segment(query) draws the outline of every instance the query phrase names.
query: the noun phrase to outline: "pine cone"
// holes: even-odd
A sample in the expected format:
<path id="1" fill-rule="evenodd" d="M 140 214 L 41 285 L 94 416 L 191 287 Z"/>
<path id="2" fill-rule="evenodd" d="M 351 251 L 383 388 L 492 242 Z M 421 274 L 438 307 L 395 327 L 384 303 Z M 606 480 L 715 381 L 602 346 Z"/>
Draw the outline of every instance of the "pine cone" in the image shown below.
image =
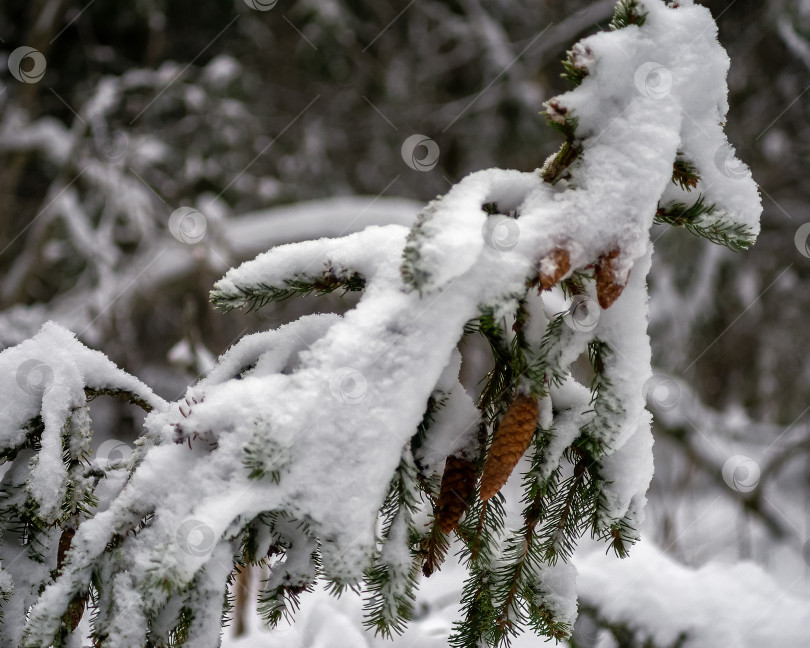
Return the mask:
<path id="1" fill-rule="evenodd" d="M 614 265 L 616 259 L 619 255 L 619 249 L 614 249 L 606 254 L 601 256 L 595 267 L 595 272 L 597 295 L 599 304 L 602 309 L 608 309 L 616 300 L 621 295 L 627 280 L 626 276 L 623 280 L 617 275 Z"/>
<path id="2" fill-rule="evenodd" d="M 57 573 L 61 573 L 67 554 L 71 546 L 73 538 L 75 534 L 75 530 L 67 526 L 62 532 L 58 543 L 57 556 Z"/>
<path id="3" fill-rule="evenodd" d="M 78 596 L 72 600 L 67 609 L 65 620 L 68 624 L 71 631 L 75 631 L 78 627 L 85 610 L 86 596 Z"/>
<path id="4" fill-rule="evenodd" d="M 68 606 L 64 619 L 69 626 L 71 631 L 76 630 L 83 615 L 86 601 L 86 594 L 82 594 L 74 597 Z M 71 546 L 73 537 L 75 536 L 75 530 L 67 526 L 63 531 L 58 542 L 57 557 L 57 573 L 61 573 L 67 553 Z"/>
<path id="5" fill-rule="evenodd" d="M 498 426 L 484 466 L 480 490 L 480 496 L 483 501 L 490 499 L 502 488 L 531 442 L 537 424 L 539 412 L 537 400 L 529 396 L 520 395 L 512 403 Z"/>
<path id="6" fill-rule="evenodd" d="M 540 261 L 540 265 L 539 282 L 541 291 L 550 290 L 570 269 L 570 262 L 569 253 L 563 248 L 556 248 Z"/>
<path id="7" fill-rule="evenodd" d="M 475 487 L 476 477 L 475 463 L 455 456 L 449 456 L 446 461 L 445 470 L 443 475 L 437 504 L 436 519 L 442 533 L 447 534 L 456 529 L 460 520 L 466 509 L 466 504 Z"/>

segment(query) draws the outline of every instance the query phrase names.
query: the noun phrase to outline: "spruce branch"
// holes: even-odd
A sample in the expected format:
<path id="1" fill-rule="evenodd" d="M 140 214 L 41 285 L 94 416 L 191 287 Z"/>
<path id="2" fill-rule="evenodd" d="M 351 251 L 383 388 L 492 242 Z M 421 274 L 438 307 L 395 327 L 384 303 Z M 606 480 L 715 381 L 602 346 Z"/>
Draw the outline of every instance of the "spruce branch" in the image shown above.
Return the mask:
<path id="1" fill-rule="evenodd" d="M 295 612 L 299 609 L 301 595 L 314 590 L 316 580 L 320 572 L 320 558 L 317 548 L 317 542 L 304 522 L 279 513 L 271 513 L 265 519 L 276 539 L 268 549 L 268 556 L 279 556 L 277 560 L 270 565 L 270 573 L 258 595 L 257 611 L 268 628 L 274 628 L 283 618 L 292 623 Z"/>
<path id="2" fill-rule="evenodd" d="M 700 178 L 696 168 L 690 161 L 686 159 L 679 153 L 673 165 L 672 183 L 679 186 L 682 190 L 689 191 L 697 187 Z"/>
<path id="3" fill-rule="evenodd" d="M 85 387 L 86 402 L 90 402 L 99 396 L 109 396 L 137 406 L 144 410 L 147 414 L 153 410 L 153 406 L 140 396 L 130 391 L 122 389 Z"/>
<path id="4" fill-rule="evenodd" d="M 414 456 L 416 456 L 426 440 L 430 430 L 435 423 L 438 412 L 447 405 L 449 395 L 447 392 L 436 389 L 428 399 L 422 419 L 417 427 L 416 432 L 411 439 L 411 450 Z M 417 459 L 416 464 L 419 471 L 420 483 L 420 487 L 424 490 L 429 492 L 431 490 L 429 486 L 427 476 L 424 474 L 423 467 Z"/>
<path id="5" fill-rule="evenodd" d="M 506 335 L 505 327 L 496 319 L 493 307 L 483 306 L 477 319 L 467 323 L 464 330 L 465 334 L 480 333 L 488 343 L 494 359 L 494 366 L 485 378 L 485 385 L 480 395 L 478 405 L 487 423 L 491 425 L 505 412 L 511 400 L 511 396 L 518 378 L 523 370 L 525 363 L 522 359 L 513 355 L 515 348 Z"/>
<path id="6" fill-rule="evenodd" d="M 608 631 L 618 646 L 623 646 L 643 648 L 685 648 L 689 637 L 686 632 L 681 632 L 672 643 L 663 645 L 655 641 L 652 637 L 646 636 L 646 631 L 632 627 L 628 624 L 609 620 L 602 615 L 597 608 L 590 604 L 581 602 L 579 606 L 581 615 L 590 617 L 597 626 Z M 571 648 L 590 648 L 591 644 L 583 645 L 572 639 Z"/>
<path id="7" fill-rule="evenodd" d="M 562 63 L 564 70 L 561 76 L 573 84 L 574 87 L 579 86 L 582 82 L 589 74 L 589 70 L 578 61 L 575 54 L 572 50 L 569 50 L 565 59 Z"/>
<path id="8" fill-rule="evenodd" d="M 553 478 L 549 480 L 543 506 L 545 512 L 542 526 L 539 533 L 542 539 L 538 550 L 544 561 L 554 566 L 560 558 L 567 562 L 573 553 L 577 541 L 584 533 L 595 512 L 598 489 L 589 467 L 589 459 L 584 455 L 577 459 L 570 477 L 562 479 L 562 467 L 556 470 Z"/>
<path id="9" fill-rule="evenodd" d="M 620 0 L 615 7 L 614 14 L 609 26 L 611 30 L 616 30 L 625 28 L 631 25 L 642 26 L 646 20 L 647 13 L 642 11 L 638 0 Z"/>
<path id="10" fill-rule="evenodd" d="M 499 215 L 511 218 L 519 218 L 519 213 L 515 209 L 505 210 L 501 209 L 496 202 L 482 203 L 481 208 L 488 216 Z"/>
<path id="11" fill-rule="evenodd" d="M 588 356 L 593 372 L 591 387 L 592 416 L 581 428 L 581 447 L 586 448 L 591 455 L 596 457 L 612 449 L 624 423 L 623 415 L 624 411 L 620 397 L 615 391 L 609 374 L 612 360 L 613 352 L 607 343 L 599 339 L 593 339 L 588 346 Z"/>
<path id="12" fill-rule="evenodd" d="M 127 483 L 126 497 L 113 499 L 109 526 L 78 526 L 99 507 L 94 490 L 107 471 L 84 468 L 91 444 L 87 411 L 72 411 L 56 443 L 34 405 L 13 425 L 13 444 L 0 451 L 0 460 L 16 460 L 0 492 L 0 530 L 19 529 L 18 557 L 42 565 L 53 603 L 26 605 L 28 647 L 66 644 L 86 598 L 97 648 L 115 643 L 116 631 L 104 626 L 127 615 L 120 593 L 131 595 L 137 606 L 137 629 L 153 646 L 191 644 L 229 609 L 230 555 L 237 567 L 257 563 L 270 569 L 257 601 L 263 621 L 272 626 L 296 613 L 300 596 L 322 578 L 333 595 L 359 588 L 364 573 L 366 626 L 387 637 L 402 631 L 413 612 L 418 572 L 433 574 L 449 550 L 448 533 L 456 531 L 467 576 L 462 599 L 462 616 L 449 643 L 456 648 L 506 644 L 527 626 L 558 641 L 570 634 L 568 601 L 545 577 L 562 574 L 579 538 L 588 529 L 622 557 L 635 539 L 639 507 L 609 519 L 607 488 L 600 463 L 624 439 L 630 407 L 610 344 L 624 351 L 621 327 L 610 321 L 594 334 L 566 325 L 565 313 L 553 314 L 539 302 L 559 294 L 538 297 L 539 322 L 529 322 L 528 291 L 557 288 L 566 296 L 595 295 L 606 309 L 624 288 L 627 268 L 641 251 L 636 221 L 617 213 L 657 197 L 642 192 L 670 180 L 686 192 L 699 187 L 699 176 L 684 152 L 660 165 L 627 165 L 627 178 L 618 178 L 607 154 L 591 166 L 594 140 L 577 133 L 580 117 L 587 134 L 600 127 L 601 116 L 636 100 L 610 87 L 612 79 L 633 77 L 629 61 L 595 60 L 587 42 L 570 50 L 562 72 L 575 85 L 606 68 L 604 83 L 588 80 L 581 89 L 545 103 L 547 121 L 565 140 L 538 173 L 485 172 L 423 209 L 405 241 L 401 227 L 374 228 L 328 248 L 359 259 L 352 267 L 380 267 L 366 275 L 330 263 L 309 273 L 313 249 L 292 245 L 243 270 L 234 270 L 211 292 L 212 301 L 224 311 L 243 306 L 251 310 L 296 296 L 368 290 L 360 307 L 296 365 L 226 385 L 266 358 L 260 350 L 243 363 L 232 362 L 244 347 L 218 365 L 230 377 L 214 380 L 205 406 L 198 407 L 176 440 L 189 441 L 188 472 L 214 479 L 212 466 L 224 474 L 218 486 L 227 491 L 232 474 L 249 476 L 255 489 L 268 489 L 268 502 L 291 502 L 304 481 L 281 479 L 291 464 L 308 452 L 305 444 L 331 436 L 323 451 L 307 453 L 307 467 L 328 473 L 336 451 L 356 453 L 354 464 L 363 470 L 383 456 L 387 474 L 373 469 L 371 508 L 361 518 L 378 530 L 368 556 L 337 557 L 346 539 L 334 527 L 348 500 L 341 489 L 319 491 L 330 510 L 308 499 L 256 516 L 251 504 L 236 503 L 230 523 L 214 542 L 219 560 L 201 559 L 189 576 L 171 551 L 178 546 L 168 523 L 174 513 L 208 515 L 213 500 L 173 480 L 181 495 L 153 504 L 164 486 L 143 470 Z M 445 391 L 439 359 L 454 353 L 462 322 L 478 304 L 479 315 L 464 327 L 464 334 L 481 334 L 494 358 L 477 406 L 482 411 L 477 461 L 450 455 L 441 487 L 412 454 L 450 436 L 435 415 L 458 393 Z M 660 205 L 655 218 L 740 250 L 754 240 L 751 232 L 699 196 L 695 203 Z M 634 154 L 653 141 L 641 133 L 677 135 L 682 121 L 668 125 L 669 105 L 664 110 L 636 111 L 623 137 L 607 132 L 599 148 L 636 163 Z M 355 360 L 372 377 L 395 377 L 375 381 L 365 408 L 329 400 L 324 387 L 330 369 Z M 666 31 L 652 24 L 642 33 L 650 1 L 621 0 L 610 26 L 627 32 L 598 38 L 633 41 L 648 60 L 657 45 L 648 36 Z M 523 241 L 501 258 L 478 238 L 483 215 L 516 218 L 523 211 L 543 219 L 527 218 Z M 502 488 L 533 442 L 532 464 L 523 478 L 522 520 L 507 528 Z M 31 466 L 63 467 L 64 481 L 47 513 L 24 469 L 30 457 L 20 449 L 32 450 Z M 408 314 L 427 304 L 419 298 L 436 276 L 458 282 L 458 294 L 446 294 L 453 308 L 439 308 L 405 327 Z M 601 217 L 605 181 L 640 194 L 597 224 L 606 247 L 596 250 L 586 230 Z M 359 321 L 372 346 L 396 337 L 405 352 L 366 357 L 366 341 L 347 329 Z M 150 398 L 112 387 L 86 389 L 86 399 L 108 394 L 151 411 Z M 161 430 L 172 430 L 171 407 L 147 417 L 148 442 L 162 443 Z M 572 365 L 587 351 L 593 371 L 590 412 L 585 388 L 572 376 Z M 324 410 L 324 436 L 295 434 L 316 408 Z M 393 419 L 400 410 L 406 422 L 387 438 L 373 435 L 382 415 Z M 362 445 L 338 438 L 355 421 L 366 430 Z M 434 384 L 398 383 L 396 377 L 425 369 Z M 433 325 L 455 333 L 437 336 L 446 347 L 424 351 Z M 425 505 L 434 504 L 434 522 L 427 530 L 413 521 Z M 544 225 L 555 204 L 571 219 Z M 694 74 L 701 88 L 709 85 L 697 67 L 684 65 L 684 77 Z M 256 433 L 241 419 L 249 410 L 264 427 Z M 545 255 L 538 265 L 526 247 L 540 241 Z M 192 437 L 224 440 L 211 448 L 190 445 Z M 93 547 L 71 547 L 89 527 Z M 389 261 L 402 250 L 399 282 Z M 595 108 L 574 114 L 584 96 Z M 136 491 L 144 482 L 154 490 L 147 497 Z M 672 61 L 678 61 L 678 42 L 671 40 Z M 414 433 L 402 452 L 401 432 Z M 708 116 L 714 120 L 717 101 L 709 101 Z M 287 448 L 279 439 L 293 439 L 300 445 Z M 634 299 L 646 295 L 636 284 Z M 752 211 L 739 218 L 753 223 Z"/>
<path id="13" fill-rule="evenodd" d="M 503 495 L 499 493 L 485 502 L 477 497 L 458 527 L 457 534 L 463 544 L 460 554 L 464 563 L 468 566 L 475 564 L 488 564 L 492 562 L 497 554 L 500 538 L 504 530 L 505 510 Z"/>
<path id="14" fill-rule="evenodd" d="M 626 558 L 629 554 L 629 548 L 639 540 L 639 531 L 626 519 L 622 519 L 615 522 L 599 531 L 600 526 L 598 515 L 594 518 L 593 531 L 593 537 L 606 541 L 609 545 L 607 551 L 613 550 L 614 554 L 619 558 Z"/>
<path id="15" fill-rule="evenodd" d="M 570 276 L 563 280 L 560 284 L 561 289 L 566 298 L 571 299 L 577 295 L 583 295 L 587 293 L 586 283 L 593 279 L 592 275 L 582 271 L 575 270 Z"/>
<path id="16" fill-rule="evenodd" d="M 497 603 L 498 614 L 496 622 L 498 630 L 498 642 L 508 643 L 511 636 L 516 636 L 524 625 L 528 624 L 540 634 L 560 640 L 570 635 L 571 629 L 567 623 L 558 621 L 543 602 L 544 593 L 540 590 L 536 576 L 542 571 L 545 561 L 536 527 L 542 520 L 545 514 L 544 503 L 552 481 L 557 475 L 545 479 L 541 477 L 544 454 L 550 438 L 550 431 L 539 431 L 535 438 L 535 449 L 530 470 L 524 475 L 523 484 L 525 507 L 523 511 L 524 525 L 520 530 L 510 535 L 494 579 L 494 598 Z"/>
<path id="17" fill-rule="evenodd" d="M 756 240 L 750 228 L 743 224 L 734 221 L 718 212 L 715 205 L 706 203 L 704 196 L 700 195 L 695 202 L 690 205 L 679 202 L 672 202 L 665 205 L 659 205 L 655 217 L 655 222 L 662 224 L 667 224 L 684 228 L 695 236 L 707 239 L 713 243 L 725 246 L 734 251 L 742 251 L 748 249 Z"/>
<path id="18" fill-rule="evenodd" d="M 545 182 L 553 184 L 562 178 L 567 170 L 581 154 L 583 149 L 575 134 L 578 126 L 578 120 L 557 98 L 546 102 L 546 110 L 542 113 L 546 119 L 547 124 L 562 134 L 565 139 L 558 152 L 548 159 L 541 170 L 541 176 Z"/>
<path id="19" fill-rule="evenodd" d="M 494 573 L 494 561 L 499 551 L 500 540 L 505 528 L 505 512 L 502 495 L 499 494 L 486 502 L 482 502 L 478 499 L 460 526 L 458 534 L 463 543 L 460 555 L 468 569 L 469 575 L 463 587 L 461 603 L 464 616 L 462 620 L 454 622 L 452 633 L 449 640 L 449 645 L 454 648 L 478 648 L 482 645 L 495 645 L 497 611 L 494 605 L 491 586 Z"/>
<path id="20" fill-rule="evenodd" d="M 284 447 L 272 438 L 262 438 L 258 439 L 254 437 L 243 448 L 243 463 L 250 479 L 258 480 L 266 477 L 276 485 L 280 482 L 282 474 L 292 460 L 289 449 Z"/>
<path id="21" fill-rule="evenodd" d="M 213 289 L 210 294 L 210 300 L 218 310 L 225 312 L 242 307 L 247 307 L 248 313 L 257 310 L 270 303 L 283 301 L 294 296 L 306 296 L 312 294 L 320 296 L 342 289 L 343 293 L 361 291 L 365 288 L 365 279 L 360 273 L 341 270 L 328 266 L 320 275 L 300 274 L 294 277 L 286 279 L 279 285 L 272 285 L 261 282 L 251 285 L 241 285 L 236 287 L 236 293 Z"/>
<path id="22" fill-rule="evenodd" d="M 408 448 L 404 453 L 390 486 L 388 495 L 381 509 L 382 527 L 381 547 L 375 556 L 371 566 L 366 572 L 366 587 L 368 592 L 364 607 L 365 614 L 364 625 L 386 638 L 391 638 L 393 633 L 402 634 L 408 621 L 412 616 L 420 563 L 420 551 L 414 547 L 419 545 L 420 535 L 414 525 L 413 518 L 418 502 L 417 470 Z M 409 546 L 409 556 L 406 561 L 401 554 L 403 545 Z"/>
<path id="23" fill-rule="evenodd" d="M 562 312 L 553 316 L 549 321 L 542 339 L 537 347 L 530 350 L 526 373 L 530 381 L 532 393 L 539 398 L 546 396 L 551 386 L 560 386 L 569 374 L 570 365 L 585 347 L 588 338 L 565 323 L 566 313 Z"/>
<path id="24" fill-rule="evenodd" d="M 436 212 L 438 198 L 420 211 L 414 224 L 409 231 L 403 251 L 403 256 L 400 271 L 403 280 L 406 285 L 420 292 L 430 279 L 430 273 L 422 267 L 420 248 L 424 240 L 429 239 L 428 225 Z"/>

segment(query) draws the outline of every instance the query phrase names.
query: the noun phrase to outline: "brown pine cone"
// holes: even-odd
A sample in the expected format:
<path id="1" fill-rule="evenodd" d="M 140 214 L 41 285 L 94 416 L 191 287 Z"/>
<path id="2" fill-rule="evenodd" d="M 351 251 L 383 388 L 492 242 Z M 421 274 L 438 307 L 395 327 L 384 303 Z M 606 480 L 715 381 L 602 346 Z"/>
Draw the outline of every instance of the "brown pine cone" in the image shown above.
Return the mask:
<path id="1" fill-rule="evenodd" d="M 58 543 L 57 558 L 57 573 L 61 573 L 62 568 L 63 568 L 67 553 L 71 546 L 73 538 L 75 534 L 75 530 L 67 526 L 62 532 Z"/>
<path id="2" fill-rule="evenodd" d="M 539 282 L 541 291 L 550 290 L 570 269 L 570 260 L 569 253 L 563 248 L 556 248 L 540 261 L 540 267 Z"/>
<path id="3" fill-rule="evenodd" d="M 539 412 L 537 400 L 529 396 L 519 395 L 514 400 L 500 422 L 496 432 L 485 463 L 480 490 L 481 500 L 486 501 L 500 491 L 531 442 L 537 424 Z"/>
<path id="4" fill-rule="evenodd" d="M 65 614 L 64 619 L 69 626 L 71 631 L 75 631 L 80 622 L 84 612 L 86 600 L 86 594 L 74 597 L 71 601 Z M 75 530 L 67 526 L 63 531 L 58 542 L 57 559 L 57 573 L 61 573 L 68 552 L 71 546 L 73 537 L 75 536 Z"/>
<path id="5" fill-rule="evenodd" d="M 85 610 L 86 596 L 80 596 L 73 599 L 69 605 L 65 616 L 65 620 L 70 627 L 70 631 L 75 631 L 78 627 Z"/>
<path id="6" fill-rule="evenodd" d="M 447 534 L 456 529 L 460 520 L 466 509 L 466 504 L 475 487 L 476 477 L 475 463 L 455 456 L 449 456 L 446 461 L 445 470 L 443 475 L 437 504 L 436 519 L 442 533 Z"/>
<path id="7" fill-rule="evenodd" d="M 606 254 L 601 256 L 595 267 L 595 274 L 597 294 L 599 304 L 602 309 L 606 309 L 610 307 L 622 293 L 628 277 L 621 278 L 617 276 L 614 266 L 616 258 L 619 256 L 619 249 L 614 249 Z"/>

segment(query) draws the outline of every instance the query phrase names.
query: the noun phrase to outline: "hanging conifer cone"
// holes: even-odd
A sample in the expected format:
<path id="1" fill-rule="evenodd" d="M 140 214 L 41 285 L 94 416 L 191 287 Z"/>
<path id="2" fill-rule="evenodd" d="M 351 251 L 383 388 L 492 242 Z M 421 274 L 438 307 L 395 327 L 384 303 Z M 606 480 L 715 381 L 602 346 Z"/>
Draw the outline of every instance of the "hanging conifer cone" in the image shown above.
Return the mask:
<path id="1" fill-rule="evenodd" d="M 447 534 L 456 529 L 461 518 L 466 509 L 466 504 L 475 487 L 476 476 L 475 463 L 455 456 L 449 456 L 446 461 L 445 470 L 443 475 L 437 504 L 436 519 L 442 533 Z"/>
<path id="2" fill-rule="evenodd" d="M 599 304 L 602 309 L 606 309 L 610 307 L 622 293 L 626 283 L 627 277 L 622 281 L 618 275 L 614 266 L 619 253 L 619 249 L 614 249 L 600 257 L 595 269 L 595 274 L 597 294 Z"/>
<path id="3" fill-rule="evenodd" d="M 76 630 L 83 615 L 85 609 L 86 595 L 80 595 L 73 598 L 68 607 L 64 619 L 71 631 Z M 68 527 L 63 530 L 58 543 L 57 562 L 57 573 L 61 573 L 68 552 L 71 546 L 75 531 L 73 528 Z"/>
<path id="4" fill-rule="evenodd" d="M 480 497 L 484 502 L 500 491 L 529 445 L 536 427 L 539 413 L 537 400 L 531 396 L 519 395 L 512 403 L 498 426 L 484 466 L 480 490 Z"/>
<path id="5" fill-rule="evenodd" d="M 551 289 L 570 269 L 570 260 L 569 253 L 563 248 L 556 248 L 543 259 L 540 264 L 539 282 L 540 290 L 543 291 Z"/>

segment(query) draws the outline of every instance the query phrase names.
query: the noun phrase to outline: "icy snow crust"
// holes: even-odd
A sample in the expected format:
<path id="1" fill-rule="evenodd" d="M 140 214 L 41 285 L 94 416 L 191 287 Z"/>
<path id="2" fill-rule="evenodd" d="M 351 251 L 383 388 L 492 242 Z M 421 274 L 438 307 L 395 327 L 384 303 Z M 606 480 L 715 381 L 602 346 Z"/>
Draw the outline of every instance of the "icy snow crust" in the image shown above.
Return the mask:
<path id="1" fill-rule="evenodd" d="M 303 545 L 288 566 L 288 575 L 303 582 L 312 570 L 306 538 L 319 537 L 324 572 L 336 581 L 352 585 L 361 579 L 375 548 L 375 523 L 390 481 L 424 413 L 427 400 L 437 390 L 449 395 L 449 414 L 421 451 L 430 470 L 439 471 L 448 453 L 465 452 L 477 414 L 458 382 L 458 342 L 465 326 L 486 303 L 508 317 L 542 262 L 556 247 L 568 250 L 572 270 L 585 270 L 610 250 L 619 250 L 615 271 L 627 288 L 589 332 L 572 331 L 559 355 L 565 370 L 595 337 L 611 345 L 612 407 L 589 411 L 590 392 L 570 379 L 552 391 L 559 456 L 589 418 L 597 424 L 608 456 L 602 470 L 612 482 L 606 489 L 605 525 L 621 520 L 639 525 L 652 469 L 650 418 L 644 407 L 643 387 L 650 374 L 645 277 L 652 257 L 649 231 L 657 206 L 672 193 L 673 163 L 679 150 L 699 168 L 702 192 L 731 218 L 757 232 L 760 201 L 750 174 L 730 179 L 715 166 L 716 151 L 728 146 L 721 127 L 727 110 L 725 76 L 729 63 L 708 10 L 684 0 L 674 9 L 657 0 L 643 0 L 646 23 L 582 40 L 590 74 L 577 89 L 558 98 L 553 110 L 575 116 L 583 149 L 568 178 L 549 185 L 535 172 L 488 170 L 470 175 L 429 206 L 411 235 L 403 226 L 372 227 L 349 236 L 278 247 L 228 273 L 214 288 L 220 300 L 236 306 L 247 303 L 243 290 L 318 276 L 326 269 L 340 277 L 357 272 L 366 280 L 361 300 L 344 316 L 310 316 L 276 330 L 248 337 L 227 352 L 205 380 L 189 389 L 183 401 L 166 405 L 52 324 L 37 337 L 0 355 L 7 367 L 0 393 L 13 410 L 3 414 L 8 445 L 21 442 L 23 422 L 42 410 L 46 425 L 35 494 L 44 505 L 55 503 L 62 469 L 58 433 L 69 406 L 82 402 L 82 388 L 97 379 L 136 391 L 156 406 L 145 422 L 147 434 L 134 459 L 139 464 L 126 487 L 107 510 L 80 524 L 63 574 L 45 590 L 29 616 L 24 644 L 47 646 L 71 597 L 88 585 L 94 567 L 114 580 L 116 604 L 102 612 L 111 621 L 110 645 L 142 645 L 148 629 L 145 612 L 157 615 L 155 625 L 170 623 L 172 611 L 160 610 L 169 597 L 163 582 L 197 583 L 194 598 L 211 592 L 210 636 L 195 635 L 194 646 L 217 645 L 214 620 L 242 527 L 262 512 L 289 510 L 308 530 L 290 529 L 290 538 Z M 43 399 L 20 397 L 10 379 L 21 358 L 45 349 L 59 379 Z M 574 568 L 560 564 L 538 575 L 557 619 L 571 623 L 575 619 Z M 416 251 L 424 282 L 417 290 L 403 282 L 400 265 L 406 244 Z M 652 63 L 669 71 L 672 87 L 650 89 L 639 70 Z M 481 205 L 492 202 L 517 217 L 500 221 L 507 235 L 492 227 Z M 267 471 L 261 479 L 248 478 L 246 449 Z M 535 309 L 542 328 L 553 312 L 554 295 Z M 154 516 L 136 536 L 126 533 L 150 512 Z M 190 527 L 207 531 L 199 536 L 184 535 Z"/>

